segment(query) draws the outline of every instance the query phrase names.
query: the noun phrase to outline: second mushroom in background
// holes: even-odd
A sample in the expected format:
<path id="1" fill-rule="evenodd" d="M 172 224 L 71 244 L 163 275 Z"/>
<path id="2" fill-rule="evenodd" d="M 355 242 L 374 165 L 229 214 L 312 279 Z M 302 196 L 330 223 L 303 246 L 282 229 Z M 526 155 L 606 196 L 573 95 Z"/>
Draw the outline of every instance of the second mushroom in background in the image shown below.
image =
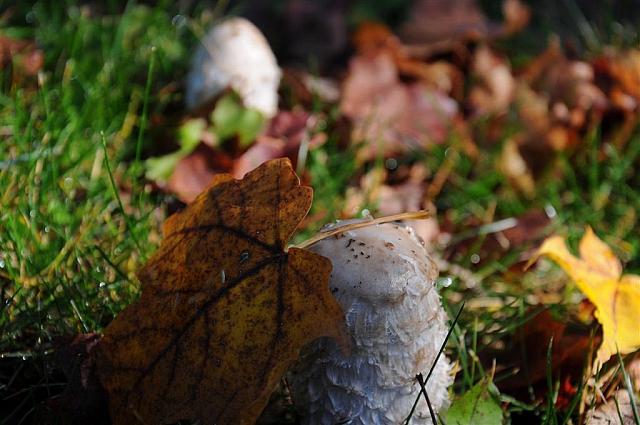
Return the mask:
<path id="1" fill-rule="evenodd" d="M 282 73 L 267 41 L 259 29 L 248 20 L 241 18 L 228 18 L 214 25 L 205 37 L 193 56 L 191 70 L 187 77 L 185 103 L 188 108 L 193 108 L 215 97 L 230 87 L 239 94 L 245 107 L 258 109 L 267 118 L 272 118 L 278 111 L 278 97 L 277 92 Z"/>

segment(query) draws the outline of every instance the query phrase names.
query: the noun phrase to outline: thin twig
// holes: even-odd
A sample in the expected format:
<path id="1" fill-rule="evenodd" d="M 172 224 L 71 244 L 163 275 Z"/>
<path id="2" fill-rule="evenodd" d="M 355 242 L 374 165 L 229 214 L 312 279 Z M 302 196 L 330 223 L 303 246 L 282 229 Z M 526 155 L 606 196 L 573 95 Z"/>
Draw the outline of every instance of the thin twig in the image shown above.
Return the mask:
<path id="1" fill-rule="evenodd" d="M 335 228 L 325 232 L 321 232 L 309 239 L 295 246 L 298 248 L 305 248 L 326 238 L 343 232 L 349 230 L 396 221 L 412 219 L 425 219 L 429 217 L 429 213 L 426 209 L 421 211 L 409 212 L 383 217 L 377 219 L 369 220 L 346 224 Z"/>

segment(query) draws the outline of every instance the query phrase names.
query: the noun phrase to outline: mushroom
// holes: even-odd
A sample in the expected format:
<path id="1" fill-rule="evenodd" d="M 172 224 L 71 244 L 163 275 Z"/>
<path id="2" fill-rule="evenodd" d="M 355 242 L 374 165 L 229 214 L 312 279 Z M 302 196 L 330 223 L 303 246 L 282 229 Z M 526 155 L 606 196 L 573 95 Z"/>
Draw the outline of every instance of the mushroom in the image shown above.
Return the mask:
<path id="1" fill-rule="evenodd" d="M 219 94 L 228 88 L 235 90 L 241 97 L 245 106 L 259 110 L 266 118 L 272 118 L 277 112 L 278 99 L 277 92 L 281 75 L 276 59 L 267 41 L 259 29 L 248 20 L 241 18 L 229 18 L 213 26 L 193 55 L 191 70 L 187 76 L 185 102 L 188 108 L 196 107 Z"/>
<path id="2" fill-rule="evenodd" d="M 420 392 L 420 387 L 415 377 L 418 373 L 427 374 L 435 361 L 447 333 L 446 316 L 435 288 L 438 271 L 422 241 L 411 228 L 397 223 L 388 223 L 345 230 L 314 243 L 307 248 L 332 260 L 333 269 L 329 285 L 332 294 L 344 308 L 351 339 L 351 354 L 346 357 L 336 342 L 327 338 L 315 340 L 303 348 L 300 361 L 287 373 L 295 408 L 303 416 L 303 423 L 318 424 L 341 423 L 347 421 L 351 424 L 399 424 L 407 418 Z M 453 380 L 449 360 L 441 355 L 426 386 L 428 396 L 434 411 L 447 409 L 449 402 L 448 388 Z M 425 397 L 421 397 L 410 423 L 432 423 Z M 325 227 L 320 232 L 327 232 L 361 220 L 346 220 Z"/>

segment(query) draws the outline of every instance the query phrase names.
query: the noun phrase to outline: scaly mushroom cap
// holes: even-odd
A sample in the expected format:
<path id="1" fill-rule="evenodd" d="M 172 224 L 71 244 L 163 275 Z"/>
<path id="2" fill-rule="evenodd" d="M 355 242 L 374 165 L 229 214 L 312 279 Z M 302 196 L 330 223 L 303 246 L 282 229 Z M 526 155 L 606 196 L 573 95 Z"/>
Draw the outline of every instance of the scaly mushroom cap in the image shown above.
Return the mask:
<path id="1" fill-rule="evenodd" d="M 185 101 L 188 108 L 195 107 L 216 96 L 229 87 L 236 91 L 242 99 L 245 106 L 257 109 L 267 118 L 273 117 L 277 112 L 278 99 L 277 92 L 281 76 L 281 72 L 271 48 L 260 30 L 249 21 L 242 18 L 231 18 L 214 25 L 195 52 L 192 61 L 192 67 L 187 77 Z"/>
<path id="2" fill-rule="evenodd" d="M 314 341 L 302 349 L 300 362 L 290 370 L 288 377 L 294 403 L 306 423 L 325 424 L 351 420 L 350 424 L 399 424 L 408 416 L 420 390 L 415 378 L 418 373 L 428 374 L 447 333 L 446 316 L 434 286 L 438 272 L 425 247 L 412 229 L 401 225 L 388 223 L 344 231 L 312 245 L 308 249 L 332 259 L 333 269 L 329 285 L 333 295 L 345 309 L 351 340 L 351 354 L 346 359 L 337 343 L 327 338 Z M 442 355 L 426 386 L 430 401 L 436 411 L 447 407 L 449 402 L 448 387 L 452 382 L 451 367 L 447 359 Z M 430 416 L 426 402 L 422 398 L 410 423 L 431 423 Z M 324 231 L 355 221 L 349 220 L 328 226 Z"/>

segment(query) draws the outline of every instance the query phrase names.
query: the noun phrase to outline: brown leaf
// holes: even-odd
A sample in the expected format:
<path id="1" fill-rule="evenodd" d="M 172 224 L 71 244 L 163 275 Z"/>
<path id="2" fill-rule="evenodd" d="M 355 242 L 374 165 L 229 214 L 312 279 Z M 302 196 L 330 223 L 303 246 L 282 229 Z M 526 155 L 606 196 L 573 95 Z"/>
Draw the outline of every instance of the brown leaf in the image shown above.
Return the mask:
<path id="1" fill-rule="evenodd" d="M 472 63 L 472 72 L 477 79 L 479 83 L 472 88 L 469 94 L 469 102 L 477 114 L 481 115 L 489 113 L 503 113 L 507 111 L 513 99 L 515 88 L 515 81 L 511 73 L 510 67 L 506 58 L 502 58 L 485 45 L 482 45 L 475 51 Z"/>
<path id="2" fill-rule="evenodd" d="M 359 55 L 369 58 L 374 58 L 378 55 L 383 54 L 390 55 L 393 59 L 399 74 L 404 78 L 418 81 L 430 89 L 436 89 L 453 96 L 457 99 L 462 99 L 464 84 L 464 77 L 461 71 L 454 65 L 444 60 L 428 63 L 412 57 L 409 49 L 402 45 L 398 37 L 394 35 L 388 27 L 383 24 L 375 22 L 365 22 L 359 26 L 353 37 L 353 43 Z"/>
<path id="3" fill-rule="evenodd" d="M 185 157 L 180 159 L 167 183 L 161 187 L 168 192 L 176 194 L 180 200 L 186 203 L 190 203 L 202 192 L 210 186 L 216 173 L 228 171 L 231 165 L 231 161 L 229 157 L 218 149 L 214 149 L 203 143 L 200 143 L 195 150 Z"/>
<path id="4" fill-rule="evenodd" d="M 512 349 L 498 357 L 498 364 L 505 370 L 517 370 L 516 374 L 500 381 L 498 385 L 501 391 L 507 391 L 523 399 L 529 397 L 527 387 L 532 386 L 538 397 L 543 397 L 548 389 L 546 380 L 549 366 L 553 376 L 565 383 L 559 392 L 556 407 L 563 407 L 564 403 L 571 400 L 575 389 L 569 382 L 579 382 L 582 375 L 587 353 L 594 350 L 594 346 L 597 342 L 597 337 L 592 340 L 587 327 L 574 325 L 568 325 L 568 321 L 559 321 L 554 318 L 549 310 L 545 310 L 529 321 L 516 331 Z M 551 360 L 547 354 L 552 338 L 553 342 Z M 493 357 L 487 356 L 485 360 L 488 363 L 493 361 Z"/>
<path id="5" fill-rule="evenodd" d="M 504 20 L 502 24 L 489 21 L 474 0 L 420 0 L 415 2 L 409 19 L 400 30 L 400 37 L 406 42 L 413 45 L 412 50 L 416 52 L 421 49 L 423 56 L 441 53 L 448 50 L 454 50 L 457 44 L 472 41 L 478 41 L 511 35 L 520 31 L 526 27 L 531 16 L 531 11 L 527 5 L 518 0 L 504 0 L 502 6 Z"/>
<path id="6" fill-rule="evenodd" d="M 640 399 L 637 398 L 632 402 L 627 389 L 620 389 L 613 397 L 593 411 L 588 411 L 586 417 L 586 423 L 593 425 L 606 425 L 615 424 L 630 425 L 637 424 L 632 403 L 640 404 Z"/>
<path id="7" fill-rule="evenodd" d="M 427 89 L 418 83 L 405 84 L 400 81 L 397 67 L 392 56 L 383 52 L 371 58 L 362 56 L 353 58 L 350 63 L 349 74 L 344 84 L 342 101 L 340 107 L 344 115 L 354 121 L 354 141 L 366 141 L 370 144 L 361 154 L 366 158 L 375 157 L 381 151 L 388 155 L 418 148 L 423 148 L 431 143 L 443 143 L 447 136 L 451 118 L 457 111 L 457 105 L 455 101 L 439 91 Z"/>
<path id="8" fill-rule="evenodd" d="M 281 83 L 281 87 L 284 92 L 288 94 L 284 100 L 287 101 L 290 96 L 292 99 L 292 103 L 286 102 L 286 108 L 288 109 L 301 106 L 307 109 L 314 109 L 314 103 L 318 98 L 325 103 L 338 103 L 340 96 L 340 89 L 337 81 L 329 78 L 324 78 L 299 69 L 289 68 L 283 68 L 283 77 Z"/>
<path id="9" fill-rule="evenodd" d="M 101 424 L 109 424 L 108 406 L 106 393 L 99 381 L 93 351 L 100 340 L 100 335 L 95 333 L 79 334 L 72 337 L 61 338 L 56 341 L 56 361 L 69 381 L 59 405 L 58 419 L 62 418 L 65 424 L 84 424 L 88 423 Z"/>
<path id="10" fill-rule="evenodd" d="M 400 31 L 401 38 L 412 43 L 432 43 L 444 40 L 461 39 L 478 39 L 487 35 L 496 33 L 500 30 L 497 25 L 489 23 L 486 17 L 474 0 L 423 0 L 415 2 L 410 18 Z"/>
<path id="11" fill-rule="evenodd" d="M 300 112 L 280 111 L 270 122 L 268 127 L 264 133 L 258 137 L 253 145 L 235 161 L 231 174 L 236 178 L 240 178 L 250 171 L 267 161 L 275 158 L 288 157 L 296 168 L 299 150 L 302 144 L 306 143 L 305 149 L 313 149 L 323 144 L 327 136 L 323 133 L 311 134 L 317 120 L 315 116 L 307 112 Z"/>
<path id="12" fill-rule="evenodd" d="M 310 207 L 313 190 L 301 186 L 287 159 L 267 162 L 238 181 L 227 174 L 217 175 L 211 187 L 181 212 L 169 217 L 164 226 L 165 238 L 158 251 L 137 273 L 143 285 L 141 299 L 123 311 L 107 328 L 98 348 L 100 378 L 109 395 L 113 423 L 134 423 L 139 417 L 147 423 L 170 423 L 184 419 L 199 420 L 205 423 L 254 423 L 279 380 L 305 343 L 321 336 L 331 336 L 348 346 L 344 312 L 327 290 L 332 262 L 311 252 L 295 248 L 284 251 L 287 241 Z"/>
<path id="13" fill-rule="evenodd" d="M 536 195 L 536 188 L 534 179 L 532 174 L 513 139 L 507 139 L 504 144 L 496 165 L 514 187 L 530 200 Z"/>
<path id="14" fill-rule="evenodd" d="M 502 9 L 504 20 L 502 27 L 502 33 L 508 36 L 520 32 L 527 26 L 532 15 L 531 9 L 524 3 L 518 0 L 503 0 Z"/>
<path id="15" fill-rule="evenodd" d="M 27 75 L 35 75 L 41 69 L 44 62 L 44 56 L 43 52 L 35 47 L 35 42 L 31 41 L 16 39 L 6 36 L 0 34 L 0 70 L 13 61 L 17 64 L 20 69 Z"/>

